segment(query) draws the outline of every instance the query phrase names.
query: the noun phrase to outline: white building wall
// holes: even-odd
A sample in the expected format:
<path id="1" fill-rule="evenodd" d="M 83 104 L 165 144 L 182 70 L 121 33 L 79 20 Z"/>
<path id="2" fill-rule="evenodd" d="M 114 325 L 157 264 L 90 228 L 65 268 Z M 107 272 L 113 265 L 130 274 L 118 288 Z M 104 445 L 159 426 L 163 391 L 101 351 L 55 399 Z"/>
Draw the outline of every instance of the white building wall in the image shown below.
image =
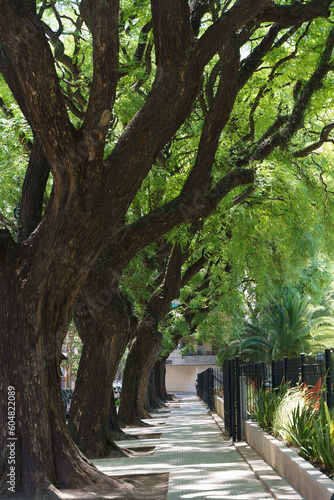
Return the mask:
<path id="1" fill-rule="evenodd" d="M 215 368 L 218 366 L 215 364 L 201 365 L 176 365 L 166 364 L 166 386 L 167 392 L 173 393 L 176 392 L 187 392 L 194 393 L 196 392 L 195 385 L 197 374 L 204 371 L 208 368 Z"/>

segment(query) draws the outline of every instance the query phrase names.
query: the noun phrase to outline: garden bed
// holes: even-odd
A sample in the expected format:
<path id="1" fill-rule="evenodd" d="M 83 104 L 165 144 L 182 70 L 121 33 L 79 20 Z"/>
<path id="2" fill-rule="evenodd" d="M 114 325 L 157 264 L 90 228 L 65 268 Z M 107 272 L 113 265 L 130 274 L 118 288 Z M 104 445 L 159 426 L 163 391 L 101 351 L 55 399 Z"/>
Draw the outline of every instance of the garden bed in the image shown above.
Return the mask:
<path id="1" fill-rule="evenodd" d="M 245 440 L 263 459 L 270 466 L 282 477 L 286 479 L 300 494 L 308 500 L 334 500 L 334 482 L 308 462 L 302 458 L 292 449 L 285 446 L 282 442 L 260 429 L 257 423 L 250 421 L 244 421 L 244 434 Z"/>

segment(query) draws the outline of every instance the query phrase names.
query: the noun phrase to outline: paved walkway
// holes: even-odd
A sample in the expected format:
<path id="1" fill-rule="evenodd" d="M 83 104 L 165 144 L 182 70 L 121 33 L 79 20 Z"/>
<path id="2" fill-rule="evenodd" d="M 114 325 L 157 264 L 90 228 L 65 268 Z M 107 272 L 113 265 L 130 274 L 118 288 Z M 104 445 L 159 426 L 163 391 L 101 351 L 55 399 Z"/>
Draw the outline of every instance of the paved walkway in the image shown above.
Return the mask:
<path id="1" fill-rule="evenodd" d="M 301 498 L 283 480 L 273 473 L 276 493 L 271 493 L 263 481 L 263 477 L 270 473 L 269 469 L 262 469 L 262 481 L 259 480 L 252 469 L 235 447 L 223 434 L 221 430 L 202 402 L 194 395 L 177 395 L 176 401 L 171 404 L 170 412 L 157 412 L 154 419 L 147 421 L 157 427 L 150 427 L 125 429 L 127 433 L 138 434 L 162 433 L 160 437 L 118 442 L 118 445 L 133 449 L 137 447 L 156 447 L 152 456 L 141 456 L 126 458 L 93 460 L 94 464 L 102 471 L 110 475 L 135 474 L 169 472 L 169 482 L 167 500 L 185 499 L 254 500 L 261 500 L 272 498 L 291 500 Z M 259 464 L 258 457 L 250 452 L 253 463 Z M 247 451 L 245 443 L 239 449 Z"/>

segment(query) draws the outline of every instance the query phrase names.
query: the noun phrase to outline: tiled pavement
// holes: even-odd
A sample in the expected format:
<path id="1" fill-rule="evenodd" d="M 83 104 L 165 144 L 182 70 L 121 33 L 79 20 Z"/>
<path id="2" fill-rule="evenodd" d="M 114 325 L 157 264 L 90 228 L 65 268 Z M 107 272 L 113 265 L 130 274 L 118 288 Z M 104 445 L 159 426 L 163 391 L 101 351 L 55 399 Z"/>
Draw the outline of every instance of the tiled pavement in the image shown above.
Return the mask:
<path id="1" fill-rule="evenodd" d="M 117 442 L 118 445 L 133 449 L 137 447 L 155 447 L 154 455 L 125 458 L 93 460 L 94 464 L 105 473 L 112 475 L 153 473 L 158 472 L 169 472 L 169 482 L 167 500 L 185 499 L 258 500 L 273 498 L 290 500 L 303 498 L 298 495 L 282 480 L 270 470 L 262 467 L 262 474 L 256 474 L 237 450 L 223 435 L 221 430 L 200 400 L 194 395 L 177 395 L 177 401 L 171 404 L 170 413 L 163 412 L 153 415 L 160 417 L 147 421 L 157 427 L 150 427 L 125 429 L 128 434 L 151 433 L 161 432 L 161 438 Z M 270 476 L 271 485 L 274 481 L 275 489 L 271 493 L 263 481 L 265 476 Z M 258 463 L 252 454 L 249 464 Z M 248 448 L 240 446 L 239 451 Z"/>

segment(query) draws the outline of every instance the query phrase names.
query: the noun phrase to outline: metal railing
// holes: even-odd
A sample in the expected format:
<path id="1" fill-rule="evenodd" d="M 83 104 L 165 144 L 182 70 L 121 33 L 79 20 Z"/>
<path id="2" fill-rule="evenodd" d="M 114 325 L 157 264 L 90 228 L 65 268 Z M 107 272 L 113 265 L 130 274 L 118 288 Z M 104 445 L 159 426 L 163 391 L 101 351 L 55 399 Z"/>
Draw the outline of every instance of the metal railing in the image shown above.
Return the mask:
<path id="1" fill-rule="evenodd" d="M 224 413 L 225 427 L 233 441 L 241 440 L 243 420 L 249 418 L 254 412 L 254 398 L 257 390 L 264 387 L 268 390 L 276 389 L 285 383 L 295 386 L 299 384 L 304 384 L 309 387 L 316 386 L 319 382 L 324 389 L 323 397 L 331 409 L 334 405 L 334 369 L 331 351 L 327 349 L 316 357 L 312 357 L 302 354 L 297 358 L 289 359 L 285 357 L 280 361 L 272 361 L 271 363 L 255 362 L 242 363 L 238 357 L 224 362 L 221 371 L 215 373 L 211 367 L 198 375 L 198 394 L 210 409 L 214 409 L 214 396 L 220 394 L 224 400 Z"/>

